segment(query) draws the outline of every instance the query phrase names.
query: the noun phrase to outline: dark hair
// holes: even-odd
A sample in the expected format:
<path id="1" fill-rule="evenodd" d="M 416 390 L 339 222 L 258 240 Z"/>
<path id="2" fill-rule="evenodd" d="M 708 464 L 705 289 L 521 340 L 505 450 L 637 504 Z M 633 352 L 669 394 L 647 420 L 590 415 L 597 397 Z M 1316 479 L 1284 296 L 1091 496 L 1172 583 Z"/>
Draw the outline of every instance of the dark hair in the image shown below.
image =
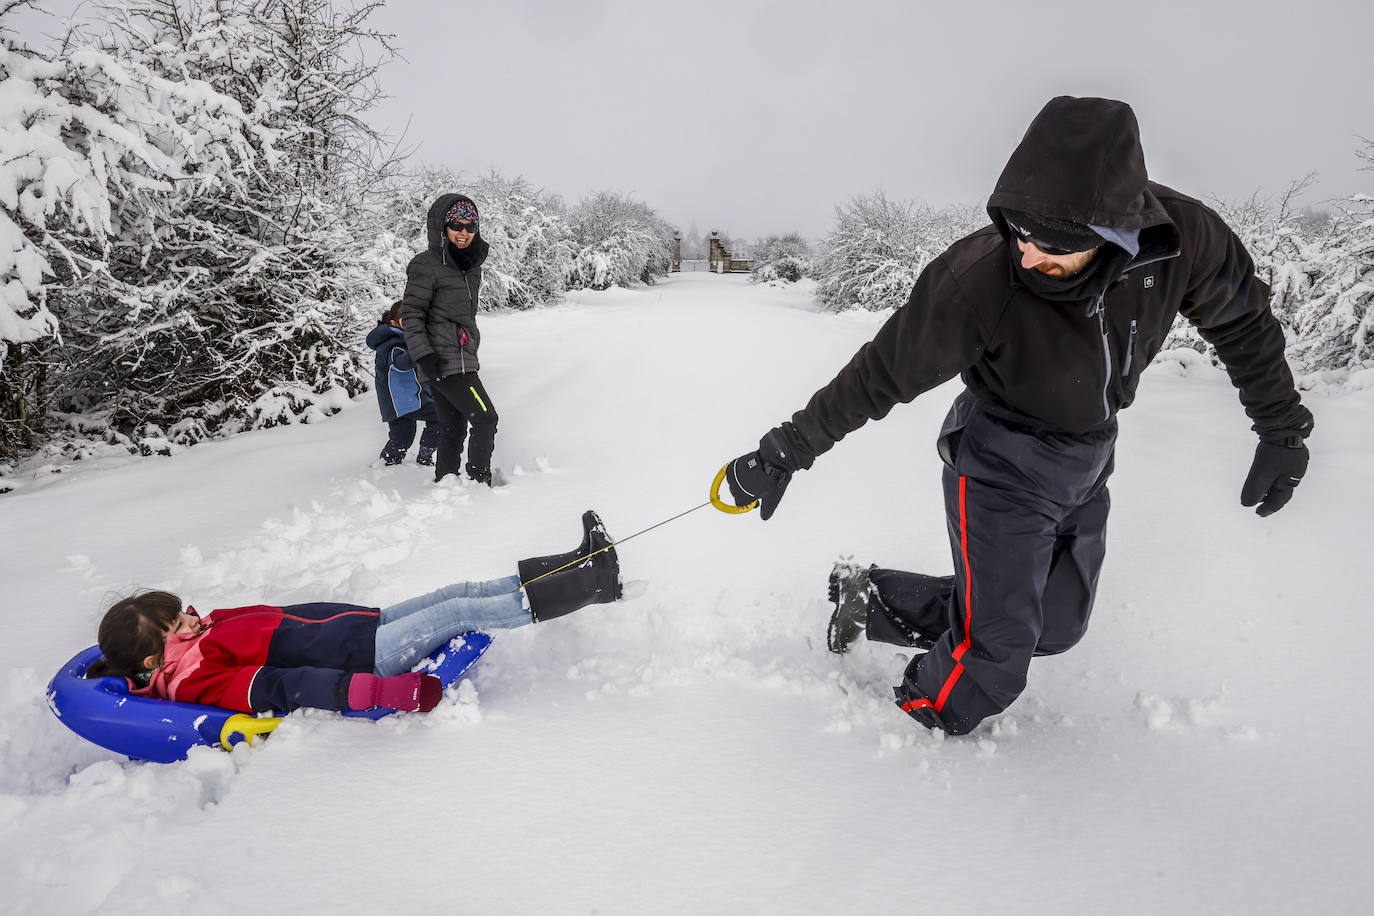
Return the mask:
<path id="1" fill-rule="evenodd" d="M 382 312 L 381 323 L 391 323 L 389 322 L 400 320 L 401 316 L 401 310 L 403 303 L 399 300 Z"/>
<path id="2" fill-rule="evenodd" d="M 114 676 L 132 678 L 146 670 L 144 660 L 149 656 L 161 657 L 164 650 L 166 631 L 182 611 L 182 601 L 178 596 L 164 591 L 149 591 L 122 599 L 109 608 L 99 624 L 97 642 L 103 656 L 87 669 L 87 678 Z"/>

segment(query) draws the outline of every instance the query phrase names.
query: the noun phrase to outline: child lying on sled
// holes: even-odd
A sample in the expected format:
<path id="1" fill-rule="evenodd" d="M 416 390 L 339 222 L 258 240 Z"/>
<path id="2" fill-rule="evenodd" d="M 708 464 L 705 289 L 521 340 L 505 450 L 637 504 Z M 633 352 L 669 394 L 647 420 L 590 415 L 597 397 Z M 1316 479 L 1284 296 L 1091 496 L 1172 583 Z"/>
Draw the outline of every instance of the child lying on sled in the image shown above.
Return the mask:
<path id="1" fill-rule="evenodd" d="M 594 603 L 608 603 L 622 597 L 618 560 L 610 538 L 595 511 L 583 515 L 584 538 L 577 551 L 518 561 L 518 575 L 481 582 L 459 582 L 382 609 L 335 603 L 315 603 L 276 607 L 262 605 L 214 611 L 202 617 L 169 592 L 151 591 L 119 601 L 106 612 L 98 628 L 98 646 L 103 656 L 88 669 L 86 677 L 128 677 L 136 695 L 254 712 L 312 707 L 335 710 L 383 707 L 405 711 L 430 711 L 440 700 L 443 686 L 437 677 L 408 670 L 462 633 L 548 621 Z"/>

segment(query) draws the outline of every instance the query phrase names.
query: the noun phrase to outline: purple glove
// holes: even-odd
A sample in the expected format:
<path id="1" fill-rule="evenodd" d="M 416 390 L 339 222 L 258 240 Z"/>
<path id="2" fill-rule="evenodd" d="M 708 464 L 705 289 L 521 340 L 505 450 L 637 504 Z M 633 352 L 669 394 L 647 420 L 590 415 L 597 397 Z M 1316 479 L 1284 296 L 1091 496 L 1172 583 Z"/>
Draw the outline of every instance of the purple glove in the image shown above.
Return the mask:
<path id="1" fill-rule="evenodd" d="M 349 683 L 347 702 L 350 709 L 364 709 L 381 706 L 401 711 L 431 711 L 442 698 L 443 688 L 441 680 L 433 675 L 413 673 L 384 677 L 367 674 L 354 674 Z"/>

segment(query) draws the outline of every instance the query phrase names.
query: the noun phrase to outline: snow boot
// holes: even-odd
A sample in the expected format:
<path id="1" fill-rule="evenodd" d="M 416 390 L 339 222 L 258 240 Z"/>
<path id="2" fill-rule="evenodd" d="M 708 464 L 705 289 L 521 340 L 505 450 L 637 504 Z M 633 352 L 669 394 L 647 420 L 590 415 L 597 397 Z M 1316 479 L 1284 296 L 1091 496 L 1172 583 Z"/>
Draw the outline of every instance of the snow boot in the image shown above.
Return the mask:
<path id="1" fill-rule="evenodd" d="M 518 570 L 534 621 L 541 622 L 565 615 L 591 604 L 611 602 L 622 598 L 623 590 L 615 547 L 602 550 L 613 542 L 595 511 L 588 510 L 583 516 L 584 537 L 578 549 L 564 554 L 524 559 L 518 562 Z"/>
<path id="2" fill-rule="evenodd" d="M 827 632 L 827 646 L 832 653 L 845 654 L 854 642 L 865 633 L 868 615 L 870 586 L 869 571 L 872 567 L 865 567 L 852 562 L 842 560 L 835 563 L 829 578 L 829 599 L 834 605 Z"/>
<path id="3" fill-rule="evenodd" d="M 497 488 L 506 486 L 508 481 L 504 473 L 499 467 L 480 467 L 468 463 L 466 470 L 468 477 L 476 483 L 483 484 L 491 488 Z"/>

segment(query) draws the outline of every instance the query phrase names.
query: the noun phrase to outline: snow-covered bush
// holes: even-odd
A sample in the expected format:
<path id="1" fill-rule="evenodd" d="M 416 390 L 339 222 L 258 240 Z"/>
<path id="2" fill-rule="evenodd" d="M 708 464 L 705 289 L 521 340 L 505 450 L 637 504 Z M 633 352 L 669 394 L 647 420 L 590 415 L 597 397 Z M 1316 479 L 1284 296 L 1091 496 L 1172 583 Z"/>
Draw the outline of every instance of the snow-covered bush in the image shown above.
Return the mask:
<path id="1" fill-rule="evenodd" d="M 756 282 L 768 282 L 777 281 L 794 282 L 811 275 L 813 268 L 809 243 L 799 235 L 793 234 L 768 236 L 754 246 L 751 279 Z"/>
<path id="2" fill-rule="evenodd" d="M 1235 231 L 1255 260 L 1257 274 L 1271 285 L 1271 307 L 1284 329 L 1289 342 L 1288 359 L 1298 374 L 1333 371 L 1344 374 L 1374 365 L 1374 317 L 1370 306 L 1374 299 L 1374 214 L 1369 196 L 1355 195 L 1342 202 L 1334 215 L 1315 214 L 1296 209 L 1293 199 L 1310 184 L 1311 176 L 1292 184 L 1277 200 L 1255 197 L 1239 204 L 1219 203 L 1218 212 Z M 1166 341 L 1165 347 L 1187 347 L 1208 354 L 1215 364 L 1216 356 L 1190 323 L 1180 316 Z M 1359 154 L 1368 160 L 1370 146 Z"/>
<path id="3" fill-rule="evenodd" d="M 377 182 L 379 138 L 360 119 L 377 97 L 376 62 L 363 56 L 387 41 L 364 25 L 375 4 L 340 13 L 326 0 L 136 0 L 105 10 L 108 32 L 93 38 L 73 32 L 59 55 L 45 61 L 49 117 L 56 125 L 66 106 L 76 113 L 59 132 L 63 143 L 108 189 L 78 218 L 66 219 L 42 235 L 51 267 L 49 281 L 31 294 L 60 324 L 61 348 L 49 348 L 46 365 L 55 418 L 78 416 L 87 434 L 93 418 L 104 418 L 107 439 L 146 451 L 245 429 L 329 414 L 371 379 L 355 341 L 374 268 L 364 259 L 376 234 L 366 195 Z M 17 148 L 7 135 L 4 152 Z"/>
<path id="4" fill-rule="evenodd" d="M 814 264 L 821 304 L 836 311 L 856 307 L 871 310 L 894 308 L 904 304 L 922 269 L 954 241 L 987 223 L 987 214 L 972 207 L 956 207 L 937 210 L 920 203 L 891 201 L 880 191 L 870 195 L 859 195 L 837 209 L 837 221 Z"/>
<path id="5" fill-rule="evenodd" d="M 1290 337 L 1293 333 L 1295 314 L 1309 294 L 1329 221 L 1314 220 L 1294 206 L 1295 198 L 1311 186 L 1313 175 L 1292 183 L 1284 193 L 1275 198 L 1254 195 L 1241 202 L 1216 201 L 1215 208 L 1217 213 L 1237 235 L 1254 261 L 1256 274 L 1271 286 L 1271 307 Z M 1165 348 L 1186 347 L 1204 353 L 1212 352 L 1192 324 L 1180 317 L 1175 323 L 1165 343 Z"/>
<path id="6" fill-rule="evenodd" d="M 537 189 L 523 177 L 508 178 L 498 171 L 470 179 L 442 168 L 433 168 L 390 182 L 386 211 L 388 237 L 380 242 L 396 254 L 386 272 L 394 298 L 404 287 L 406 262 L 428 244 L 425 222 L 431 202 L 446 193 L 464 193 L 477 203 L 481 219 L 480 234 L 492 246 L 483 270 L 482 307 L 523 309 L 560 300 L 572 268 L 573 249 L 572 234 L 560 200 Z"/>
<path id="7" fill-rule="evenodd" d="M 671 270 L 674 229 L 650 207 L 617 192 L 603 191 L 586 198 L 567 214 L 576 249 L 569 284 L 574 288 L 606 289 L 612 286 L 630 286 L 636 282 L 650 284 Z"/>
<path id="8" fill-rule="evenodd" d="M 0 454 L 11 456 L 37 442 L 53 393 L 68 386 L 70 369 L 93 370 L 83 363 L 79 328 L 100 307 L 88 298 L 94 291 L 126 313 L 139 314 L 142 303 L 123 288 L 108 289 L 110 275 L 124 265 L 143 271 L 158 240 L 154 227 L 170 197 L 217 183 L 253 157 L 251 126 L 238 104 L 202 83 L 164 74 L 144 61 L 76 41 L 54 54 L 38 53 L 0 32 L 0 94 L 5 109 L 0 137 L 0 311 L 0 336 L 7 345 L 0 376 Z M 115 339 L 126 328 L 118 321 L 101 333 Z"/>
<path id="9" fill-rule="evenodd" d="M 1329 245 L 1325 247 L 1322 269 L 1312 285 L 1310 297 L 1294 317 L 1298 338 L 1290 349 L 1290 357 L 1306 371 L 1334 370 L 1349 371 L 1374 368 L 1374 196 L 1356 195 L 1344 202 L 1340 215 L 1335 219 Z"/>

